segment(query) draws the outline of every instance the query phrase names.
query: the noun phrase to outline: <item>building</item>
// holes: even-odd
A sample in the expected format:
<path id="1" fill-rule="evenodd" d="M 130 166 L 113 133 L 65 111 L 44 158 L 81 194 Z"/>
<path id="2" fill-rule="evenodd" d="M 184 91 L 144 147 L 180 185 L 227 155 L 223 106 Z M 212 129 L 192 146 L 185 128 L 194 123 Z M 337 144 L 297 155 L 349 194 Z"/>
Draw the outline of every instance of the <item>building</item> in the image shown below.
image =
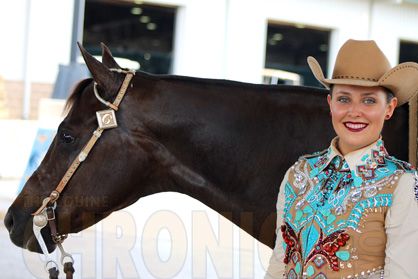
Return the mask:
<path id="1" fill-rule="evenodd" d="M 210 78 L 228 79 L 254 83 L 271 82 L 317 85 L 306 65 L 306 56 L 314 55 L 324 67 L 330 69 L 339 48 L 347 39 L 375 39 L 393 65 L 406 60 L 418 61 L 418 0 L 261 0 L 257 1 L 241 0 L 79 0 L 83 5 L 79 12 L 84 20 L 82 41 L 87 50 L 96 55 L 100 53 L 100 41 L 105 42 L 116 56 L 138 61 L 142 70 L 154 73 L 165 73 Z M 71 51 L 76 45 L 72 38 L 74 6 L 76 0 L 18 0 L 0 2 L 0 28 L 3 39 L 0 48 L 0 74 L 3 78 L 9 119 L 37 119 L 39 99 L 51 97 L 60 66 L 70 64 Z M 266 68 L 280 70 L 285 72 L 265 72 Z"/>

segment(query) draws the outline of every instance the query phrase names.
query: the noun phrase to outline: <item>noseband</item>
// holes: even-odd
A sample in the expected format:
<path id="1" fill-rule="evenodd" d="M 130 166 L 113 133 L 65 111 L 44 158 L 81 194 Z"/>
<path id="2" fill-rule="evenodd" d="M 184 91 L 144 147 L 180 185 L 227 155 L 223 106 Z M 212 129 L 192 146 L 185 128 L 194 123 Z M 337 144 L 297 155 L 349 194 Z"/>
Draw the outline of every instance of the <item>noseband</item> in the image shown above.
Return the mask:
<path id="1" fill-rule="evenodd" d="M 96 112 L 98 123 L 98 127 L 94 132 L 88 143 L 84 146 L 82 150 L 73 162 L 63 177 L 58 185 L 43 202 L 41 207 L 34 213 L 33 224 L 33 232 L 45 256 L 46 261 L 45 268 L 50 274 L 50 278 L 58 278 L 58 265 L 51 258 L 41 234 L 41 229 L 45 227 L 49 223 L 53 242 L 57 244 L 61 252 L 61 261 L 68 279 L 72 277 L 74 270 L 72 266 L 74 261 L 71 255 L 66 253 L 62 245 L 63 241 L 67 238 L 67 235 L 62 235 L 58 233 L 55 215 L 56 202 L 72 177 L 80 165 L 87 157 L 89 153 L 105 129 L 108 129 L 117 127 L 115 112 L 122 101 L 130 82 L 135 74 L 135 71 L 127 71 L 119 69 L 108 69 L 111 71 L 126 74 L 125 78 L 113 103 L 108 102 L 101 98 L 97 90 L 97 83 L 94 81 L 94 92 L 97 99 L 111 109 Z M 69 258 L 69 261 L 64 262 L 65 258 Z M 48 265 L 54 265 L 49 269 Z"/>

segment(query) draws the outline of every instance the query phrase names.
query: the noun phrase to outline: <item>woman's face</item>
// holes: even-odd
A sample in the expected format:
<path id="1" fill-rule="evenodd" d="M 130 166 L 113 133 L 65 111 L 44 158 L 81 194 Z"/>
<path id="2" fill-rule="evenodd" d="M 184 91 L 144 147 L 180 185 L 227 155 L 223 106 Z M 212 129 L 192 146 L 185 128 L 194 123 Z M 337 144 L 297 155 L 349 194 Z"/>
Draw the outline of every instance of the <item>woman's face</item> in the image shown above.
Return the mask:
<path id="1" fill-rule="evenodd" d="M 379 137 L 385 120 L 390 119 L 397 104 L 397 99 L 393 97 L 388 104 L 386 94 L 382 87 L 378 86 L 374 87 L 367 87 L 351 85 L 334 85 L 332 96 L 328 95 L 328 101 L 332 115 L 332 120 L 333 126 L 339 138 L 339 151 L 344 155 L 367 146 L 376 141 Z"/>

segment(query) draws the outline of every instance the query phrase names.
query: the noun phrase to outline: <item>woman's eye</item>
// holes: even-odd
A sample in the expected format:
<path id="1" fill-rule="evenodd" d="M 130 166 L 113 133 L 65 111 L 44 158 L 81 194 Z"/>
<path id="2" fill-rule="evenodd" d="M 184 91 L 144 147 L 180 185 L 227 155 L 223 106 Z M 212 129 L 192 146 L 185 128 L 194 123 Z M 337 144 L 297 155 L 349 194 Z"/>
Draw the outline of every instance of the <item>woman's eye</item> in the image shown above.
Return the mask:
<path id="1" fill-rule="evenodd" d="M 372 98 L 368 98 L 363 101 L 367 104 L 373 104 L 377 102 Z"/>
<path id="2" fill-rule="evenodd" d="M 338 98 L 338 101 L 342 103 L 348 103 L 349 101 L 350 100 L 346 97 L 342 97 Z"/>
<path id="3" fill-rule="evenodd" d="M 62 142 L 66 143 L 67 144 L 74 142 L 74 140 L 75 138 L 71 135 L 67 133 L 62 133 L 61 138 Z"/>

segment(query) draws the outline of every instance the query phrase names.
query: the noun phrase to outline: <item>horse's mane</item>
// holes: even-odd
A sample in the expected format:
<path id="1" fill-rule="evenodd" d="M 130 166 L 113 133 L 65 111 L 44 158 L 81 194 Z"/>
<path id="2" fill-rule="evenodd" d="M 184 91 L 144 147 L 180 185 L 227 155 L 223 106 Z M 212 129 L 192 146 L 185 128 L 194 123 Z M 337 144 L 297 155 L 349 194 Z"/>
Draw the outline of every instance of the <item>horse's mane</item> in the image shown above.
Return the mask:
<path id="1" fill-rule="evenodd" d="M 65 105 L 64 110 L 66 112 L 68 112 L 72 107 L 72 106 L 76 104 L 81 97 L 82 93 L 84 90 L 93 80 L 92 78 L 88 78 L 83 80 L 82 80 L 76 84 L 73 91 L 68 98 Z"/>

